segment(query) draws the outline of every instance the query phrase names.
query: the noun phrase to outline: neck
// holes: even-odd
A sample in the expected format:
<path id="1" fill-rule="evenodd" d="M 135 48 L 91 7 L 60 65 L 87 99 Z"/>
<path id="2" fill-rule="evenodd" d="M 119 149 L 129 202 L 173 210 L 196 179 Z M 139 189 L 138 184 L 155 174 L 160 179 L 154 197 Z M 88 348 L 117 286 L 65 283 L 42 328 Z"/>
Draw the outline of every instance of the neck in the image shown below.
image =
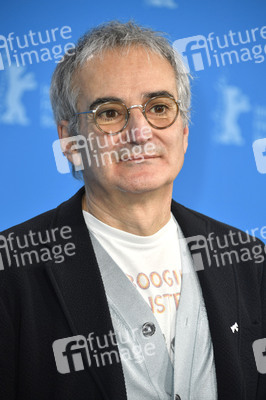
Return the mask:
<path id="1" fill-rule="evenodd" d="M 149 236 L 154 234 L 164 226 L 165 226 L 170 219 L 171 214 L 172 184 L 171 187 L 160 191 L 137 194 L 119 193 L 119 196 L 106 196 L 96 197 L 90 189 L 86 187 L 86 191 L 82 200 L 82 208 L 104 223 L 115 228 L 140 236 Z"/>

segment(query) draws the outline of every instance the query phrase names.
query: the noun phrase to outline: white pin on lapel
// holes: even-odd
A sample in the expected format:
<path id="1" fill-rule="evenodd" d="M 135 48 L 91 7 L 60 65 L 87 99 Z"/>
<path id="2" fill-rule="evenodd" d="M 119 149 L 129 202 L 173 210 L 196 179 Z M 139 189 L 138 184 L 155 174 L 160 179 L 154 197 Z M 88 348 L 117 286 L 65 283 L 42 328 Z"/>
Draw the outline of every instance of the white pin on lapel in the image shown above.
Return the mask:
<path id="1" fill-rule="evenodd" d="M 238 325 L 236 321 L 231 327 L 230 327 L 233 333 L 235 333 L 236 330 L 238 333 Z"/>

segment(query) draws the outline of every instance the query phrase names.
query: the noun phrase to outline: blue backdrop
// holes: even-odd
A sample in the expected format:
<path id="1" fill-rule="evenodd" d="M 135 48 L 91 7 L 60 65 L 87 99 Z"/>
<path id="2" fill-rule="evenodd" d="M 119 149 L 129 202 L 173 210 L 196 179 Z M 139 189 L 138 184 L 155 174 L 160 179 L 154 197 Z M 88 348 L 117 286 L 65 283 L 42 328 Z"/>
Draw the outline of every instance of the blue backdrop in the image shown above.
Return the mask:
<path id="1" fill-rule="evenodd" d="M 266 242 L 266 77 L 266 5 L 264 0 L 226 0 L 218 2 L 211 0 L 136 0 L 132 2 L 102 0 L 98 2 L 78 0 L 72 2 L 47 0 L 46 4 L 23 0 L 8 2 L 1 6 L 0 45 L 0 82 L 1 184 L 2 194 L 0 200 L 1 213 L 0 230 L 9 227 L 56 206 L 69 197 L 82 185 L 69 174 L 60 174 L 57 170 L 52 145 L 57 136 L 49 101 L 49 86 L 52 73 L 61 55 L 89 28 L 103 22 L 113 19 L 125 21 L 132 19 L 139 23 L 167 33 L 174 46 L 181 52 L 194 79 L 192 85 L 192 123 L 190 127 L 189 147 L 184 166 L 174 185 L 174 199 L 187 206 L 212 217 L 251 232 Z"/>

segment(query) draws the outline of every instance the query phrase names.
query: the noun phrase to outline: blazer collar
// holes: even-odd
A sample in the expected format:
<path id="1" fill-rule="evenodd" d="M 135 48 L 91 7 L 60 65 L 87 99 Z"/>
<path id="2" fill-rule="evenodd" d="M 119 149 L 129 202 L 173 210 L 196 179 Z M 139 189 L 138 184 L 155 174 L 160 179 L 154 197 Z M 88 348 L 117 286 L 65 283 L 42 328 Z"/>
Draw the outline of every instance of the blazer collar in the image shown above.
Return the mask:
<path id="1" fill-rule="evenodd" d="M 73 336 L 78 335 L 83 335 L 86 339 L 90 333 L 100 337 L 113 331 L 113 327 L 102 280 L 93 249 L 88 230 L 83 217 L 81 203 L 84 188 L 81 188 L 71 199 L 63 203 L 57 208 L 55 216 L 51 224 L 51 227 L 71 226 L 72 236 L 71 240 L 75 245 L 75 255 L 71 257 L 66 257 L 64 264 L 49 263 L 46 267 L 48 274 L 70 327 Z M 113 364 L 95 368 L 89 367 L 89 370 L 93 376 L 102 394 L 104 399 L 123 400 L 126 398 L 126 392 L 121 364 L 114 361 Z M 115 345 L 107 349 L 109 351 L 119 351 Z"/>
<path id="2" fill-rule="evenodd" d="M 207 238 L 211 232 L 217 235 L 222 235 L 222 228 L 218 229 L 215 221 L 194 211 L 188 209 L 173 201 L 172 204 L 172 211 L 188 243 L 192 257 L 195 256 L 202 257 L 204 269 L 197 271 L 198 278 L 201 286 L 206 308 L 213 345 L 219 398 L 224 399 L 242 399 L 244 383 L 244 379 L 242 375 L 242 368 L 240 363 L 239 350 L 241 330 L 241 323 L 239 307 L 239 301 L 236 278 L 236 270 L 239 266 L 232 264 L 225 265 L 218 267 L 214 259 L 208 259 L 209 251 Z M 239 331 L 232 331 L 232 326 L 237 322 Z M 227 233 L 226 228 L 223 233 Z M 230 397 L 227 396 L 230 391 Z M 202 245 L 199 244 L 201 239 Z"/>

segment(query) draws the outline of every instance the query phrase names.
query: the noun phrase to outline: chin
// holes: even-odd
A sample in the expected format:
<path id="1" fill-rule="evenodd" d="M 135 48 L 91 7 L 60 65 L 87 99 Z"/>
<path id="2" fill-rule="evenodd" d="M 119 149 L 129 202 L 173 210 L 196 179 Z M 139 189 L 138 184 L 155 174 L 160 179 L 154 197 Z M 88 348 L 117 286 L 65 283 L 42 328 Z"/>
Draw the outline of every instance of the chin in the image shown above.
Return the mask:
<path id="1" fill-rule="evenodd" d="M 157 189 L 155 188 L 131 188 L 119 187 L 119 190 L 122 192 L 130 194 L 142 194 L 151 192 Z"/>
<path id="2" fill-rule="evenodd" d="M 147 177 L 143 177 L 143 179 L 139 179 L 133 180 L 128 179 L 126 182 L 119 182 L 121 183 L 116 186 L 123 192 L 134 193 L 138 194 L 143 193 L 154 191 L 159 189 L 166 185 L 168 182 L 155 176 L 154 175 L 151 179 L 147 179 Z"/>

